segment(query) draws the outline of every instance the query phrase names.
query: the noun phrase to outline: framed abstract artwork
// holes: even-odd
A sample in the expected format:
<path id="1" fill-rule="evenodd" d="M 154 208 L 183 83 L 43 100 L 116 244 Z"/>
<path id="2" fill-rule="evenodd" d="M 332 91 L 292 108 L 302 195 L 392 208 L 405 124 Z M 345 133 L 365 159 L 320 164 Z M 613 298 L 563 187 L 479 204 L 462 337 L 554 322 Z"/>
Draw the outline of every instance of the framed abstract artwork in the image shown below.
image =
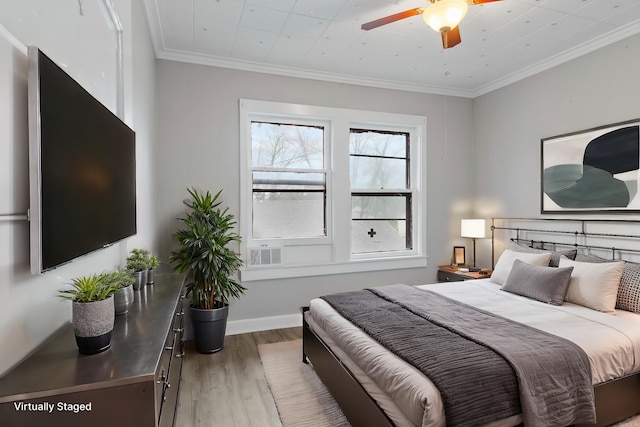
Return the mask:
<path id="1" fill-rule="evenodd" d="M 541 213 L 640 213 L 640 119 L 638 119 L 542 139 L 541 143 Z"/>

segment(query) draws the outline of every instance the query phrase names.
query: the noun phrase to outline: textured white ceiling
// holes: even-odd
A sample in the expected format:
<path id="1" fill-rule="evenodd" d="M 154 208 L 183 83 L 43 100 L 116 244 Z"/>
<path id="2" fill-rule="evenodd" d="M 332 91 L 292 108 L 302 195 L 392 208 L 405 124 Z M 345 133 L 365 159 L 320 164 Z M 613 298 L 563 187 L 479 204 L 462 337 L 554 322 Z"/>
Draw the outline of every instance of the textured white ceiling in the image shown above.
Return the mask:
<path id="1" fill-rule="evenodd" d="M 238 69 L 425 92 L 474 97 L 640 32 L 640 0 L 506 0 L 471 7 L 460 25 L 462 44 L 443 51 L 439 34 L 428 28 L 419 15 L 369 31 L 359 29 L 362 23 L 409 9 L 429 5 L 423 0 L 144 0 L 157 57 Z"/>

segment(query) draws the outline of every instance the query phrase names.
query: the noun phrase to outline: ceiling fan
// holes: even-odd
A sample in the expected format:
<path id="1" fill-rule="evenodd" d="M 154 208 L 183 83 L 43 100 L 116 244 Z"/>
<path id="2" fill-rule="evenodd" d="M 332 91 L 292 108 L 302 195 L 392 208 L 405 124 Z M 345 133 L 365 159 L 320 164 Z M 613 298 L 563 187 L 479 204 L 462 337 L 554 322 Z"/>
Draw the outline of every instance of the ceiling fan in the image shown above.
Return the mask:
<path id="1" fill-rule="evenodd" d="M 461 39 L 458 25 L 466 14 L 469 5 L 479 5 L 502 0 L 427 0 L 432 4 L 425 8 L 420 7 L 395 14 L 366 23 L 360 27 L 364 30 L 369 30 L 407 18 L 421 14 L 425 22 L 433 29 L 441 34 L 444 49 L 450 48 L 460 43 Z"/>

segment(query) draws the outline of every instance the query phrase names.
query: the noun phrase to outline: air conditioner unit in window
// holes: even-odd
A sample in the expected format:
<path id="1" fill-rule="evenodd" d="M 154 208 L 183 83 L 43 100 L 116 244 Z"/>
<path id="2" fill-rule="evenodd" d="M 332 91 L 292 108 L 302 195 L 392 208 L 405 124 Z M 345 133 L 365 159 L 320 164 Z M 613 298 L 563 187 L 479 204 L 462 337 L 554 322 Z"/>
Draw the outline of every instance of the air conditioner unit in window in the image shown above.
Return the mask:
<path id="1" fill-rule="evenodd" d="M 263 247 L 259 247 L 249 248 L 249 266 L 282 265 L 282 260 L 281 253 L 282 247 L 270 246 L 265 246 Z"/>

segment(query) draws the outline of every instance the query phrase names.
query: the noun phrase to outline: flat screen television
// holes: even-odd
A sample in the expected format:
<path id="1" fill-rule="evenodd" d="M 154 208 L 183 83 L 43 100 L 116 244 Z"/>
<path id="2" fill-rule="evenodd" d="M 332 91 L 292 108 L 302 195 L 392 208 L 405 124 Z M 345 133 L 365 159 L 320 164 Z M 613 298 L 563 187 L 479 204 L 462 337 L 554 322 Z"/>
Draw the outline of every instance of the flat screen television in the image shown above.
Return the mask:
<path id="1" fill-rule="evenodd" d="M 30 226 L 30 257 L 31 273 L 38 274 L 53 269 L 86 254 L 99 250 L 136 233 L 136 187 L 135 132 L 36 47 L 30 46 L 28 50 L 28 101 L 30 200 L 29 216 Z"/>

